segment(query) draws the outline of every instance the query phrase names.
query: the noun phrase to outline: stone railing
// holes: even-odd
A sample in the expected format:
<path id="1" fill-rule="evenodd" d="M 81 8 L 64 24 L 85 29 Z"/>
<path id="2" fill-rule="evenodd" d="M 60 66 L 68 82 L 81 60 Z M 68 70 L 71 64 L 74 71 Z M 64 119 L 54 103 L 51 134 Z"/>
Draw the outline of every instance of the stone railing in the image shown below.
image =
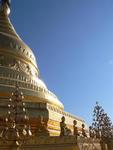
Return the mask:
<path id="1" fill-rule="evenodd" d="M 74 136 L 70 136 L 54 137 L 49 137 L 43 136 L 41 137 L 34 137 L 30 139 L 25 141 L 22 147 L 25 150 L 101 150 L 100 146 L 100 142 L 98 140 L 94 140 L 90 139 L 80 138 L 77 140 L 76 139 Z M 8 141 L 5 143 L 1 141 L 0 142 L 0 150 L 11 150 L 9 149 L 14 150 L 12 149 L 17 150 L 17 148 L 14 143 L 14 140 L 13 142 L 9 141 Z"/>
<path id="2" fill-rule="evenodd" d="M 40 137 L 34 137 L 30 139 L 25 141 L 23 145 L 19 150 L 21 149 L 28 150 L 78 150 L 78 149 L 75 137 L 72 136 L 68 137 L 70 136 L 60 137 L 49 137 L 44 136 Z M 7 142 L 0 141 L 0 150 L 17 150 L 17 148 L 14 142 L 15 141 L 5 141 Z"/>

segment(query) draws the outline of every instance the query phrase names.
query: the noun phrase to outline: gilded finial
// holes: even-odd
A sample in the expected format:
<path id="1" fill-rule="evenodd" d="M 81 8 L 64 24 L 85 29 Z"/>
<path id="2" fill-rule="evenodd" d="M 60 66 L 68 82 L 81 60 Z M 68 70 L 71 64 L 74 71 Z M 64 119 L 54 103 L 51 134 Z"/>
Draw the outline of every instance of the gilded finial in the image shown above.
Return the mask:
<path id="1" fill-rule="evenodd" d="M 9 15 L 10 14 L 10 10 L 11 0 L 1 0 L 1 10 L 6 14 L 4 15 Z"/>

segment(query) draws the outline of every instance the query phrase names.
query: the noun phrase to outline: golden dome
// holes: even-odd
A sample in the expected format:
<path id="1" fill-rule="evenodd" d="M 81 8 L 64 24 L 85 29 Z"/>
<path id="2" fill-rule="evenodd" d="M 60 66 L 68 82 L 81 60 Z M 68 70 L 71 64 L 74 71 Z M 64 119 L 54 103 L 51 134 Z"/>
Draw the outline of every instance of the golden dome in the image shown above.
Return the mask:
<path id="1" fill-rule="evenodd" d="M 26 101 L 35 102 L 49 103 L 61 109 L 65 108 L 64 107 L 63 105 L 53 93 L 49 91 L 44 82 L 40 79 L 38 66 L 37 65 L 35 57 L 32 51 L 21 39 L 16 32 L 14 28 L 9 19 L 8 15 L 10 11 L 10 10 L 7 4 L 5 4 L 1 7 L 0 12 L 0 93 L 1 91 L 3 95 L 6 95 L 6 93 L 10 93 L 17 83 L 18 83 L 20 87 L 23 91 L 25 96 L 26 96 Z"/>

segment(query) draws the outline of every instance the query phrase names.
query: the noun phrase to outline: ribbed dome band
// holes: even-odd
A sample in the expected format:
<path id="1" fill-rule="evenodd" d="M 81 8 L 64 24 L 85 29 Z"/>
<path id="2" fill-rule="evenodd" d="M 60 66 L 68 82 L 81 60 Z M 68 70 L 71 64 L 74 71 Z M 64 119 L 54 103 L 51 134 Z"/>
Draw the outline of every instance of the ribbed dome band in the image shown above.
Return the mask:
<path id="1" fill-rule="evenodd" d="M 19 37 L 16 32 L 10 21 L 10 20 L 7 15 L 5 15 L 3 11 L 0 11 L 0 32 L 12 35 L 16 37 L 16 38 L 20 38 Z"/>

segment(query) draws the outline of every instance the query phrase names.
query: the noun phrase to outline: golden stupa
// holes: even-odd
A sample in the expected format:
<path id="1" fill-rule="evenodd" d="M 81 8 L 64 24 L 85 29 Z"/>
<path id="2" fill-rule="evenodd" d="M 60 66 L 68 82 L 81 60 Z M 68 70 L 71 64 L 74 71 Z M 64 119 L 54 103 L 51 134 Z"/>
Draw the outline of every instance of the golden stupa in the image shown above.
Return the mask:
<path id="1" fill-rule="evenodd" d="M 11 23 L 9 18 L 10 10 L 9 4 L 6 2 L 4 2 L 0 9 L 0 118 L 1 118 L 6 115 L 5 114 L 7 107 L 7 102 L 11 95 L 12 91 L 14 91 L 15 85 L 18 84 L 20 88 L 23 92 L 24 94 L 27 107 L 30 118 L 30 122 L 33 130 L 35 131 L 37 127 L 38 119 L 41 115 L 42 117 L 43 115 L 44 121 L 50 133 L 50 135 L 59 135 L 60 131 L 60 127 L 59 123 L 61 119 L 62 116 L 65 116 L 68 127 L 72 130 L 73 128 L 73 120 L 75 120 L 76 119 L 78 123 L 78 127 L 82 128 L 81 127 L 81 123 L 86 123 L 81 119 L 72 115 L 71 114 L 64 111 L 64 107 L 55 94 L 54 94 L 50 91 L 48 89 L 44 82 L 40 79 L 40 75 L 38 66 L 37 65 L 36 59 L 33 52 L 22 40 L 16 32 L 12 24 Z"/>

